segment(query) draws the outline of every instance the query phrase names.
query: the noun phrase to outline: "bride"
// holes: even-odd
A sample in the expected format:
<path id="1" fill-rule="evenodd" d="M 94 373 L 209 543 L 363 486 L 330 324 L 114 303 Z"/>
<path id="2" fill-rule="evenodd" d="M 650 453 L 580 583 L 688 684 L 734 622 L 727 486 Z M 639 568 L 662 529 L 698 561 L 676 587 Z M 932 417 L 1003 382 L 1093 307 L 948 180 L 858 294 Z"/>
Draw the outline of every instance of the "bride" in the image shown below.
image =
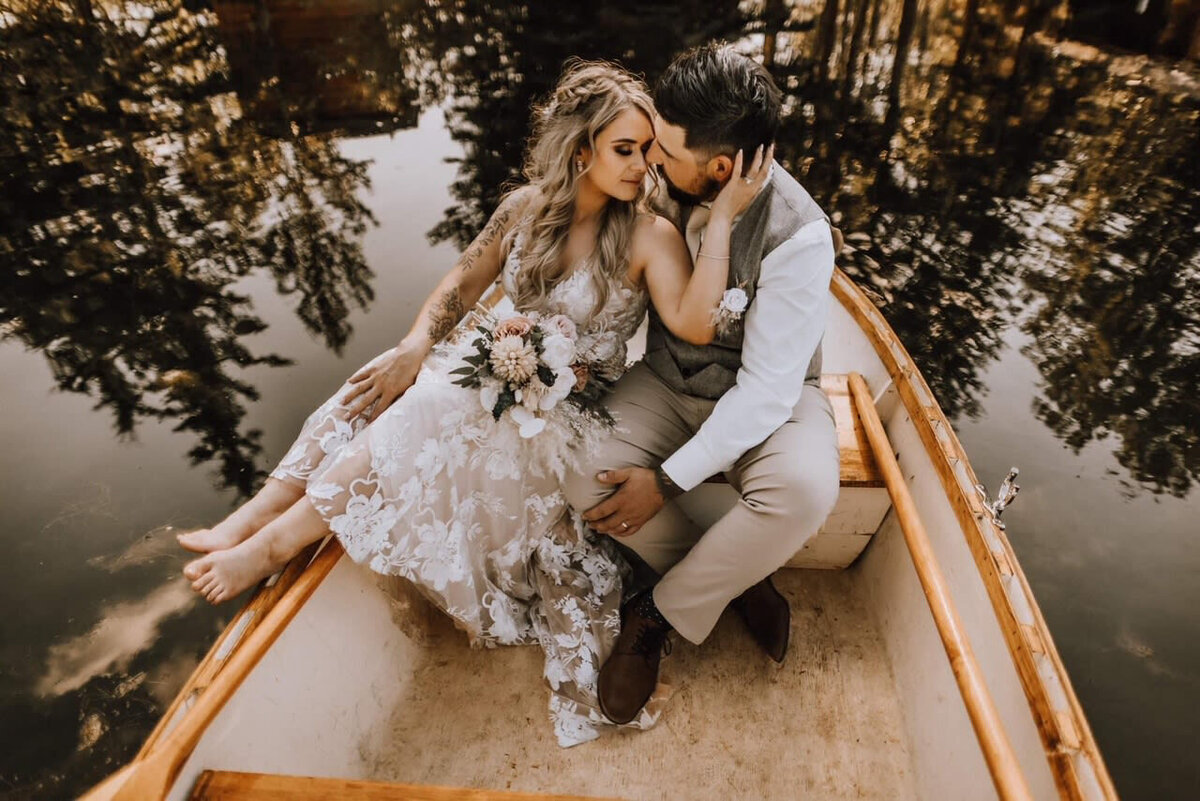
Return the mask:
<path id="1" fill-rule="evenodd" d="M 477 238 L 426 301 L 407 337 L 366 365 L 307 419 L 295 443 L 258 494 L 213 528 L 179 535 L 184 548 L 205 554 L 183 569 L 196 591 L 215 604 L 231 599 L 283 566 L 307 544 L 333 533 L 351 558 L 377 572 L 409 579 L 480 645 L 538 643 L 544 648 L 555 732 L 563 746 L 594 739 L 605 720 L 595 704 L 595 677 L 618 632 L 622 563 L 607 538 L 593 535 L 568 509 L 560 489 L 562 478 L 607 431 L 605 417 L 566 398 L 548 410 L 538 399 L 558 390 L 535 379 L 517 402 L 496 415 L 495 385 L 463 386 L 462 376 L 476 351 L 473 306 L 498 277 L 516 312 L 491 333 L 523 336 L 536 325 L 574 340 L 573 389 L 605 386 L 625 371 L 627 342 L 644 318 L 649 301 L 676 336 L 702 345 L 714 336 L 714 313 L 727 286 L 729 236 L 733 219 L 755 197 L 769 170 L 770 158 L 758 153 L 744 180 L 730 181 L 714 202 L 705 241 L 694 266 L 682 237 L 672 224 L 645 209 L 646 153 L 653 139 L 654 108 L 642 82 L 611 64 L 578 62 L 566 69 L 552 96 L 537 112 L 524 172 L 529 183 L 507 195 Z M 634 726 L 651 726 L 656 715 L 645 711 Z"/>

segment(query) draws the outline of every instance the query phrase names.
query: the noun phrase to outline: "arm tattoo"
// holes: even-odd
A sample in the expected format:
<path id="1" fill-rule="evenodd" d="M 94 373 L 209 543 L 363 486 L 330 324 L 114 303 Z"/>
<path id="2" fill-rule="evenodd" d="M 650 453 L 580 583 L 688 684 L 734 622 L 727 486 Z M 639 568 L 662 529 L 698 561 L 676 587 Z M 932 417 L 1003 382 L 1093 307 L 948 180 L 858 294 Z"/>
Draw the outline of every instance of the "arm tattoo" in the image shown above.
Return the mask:
<path id="1" fill-rule="evenodd" d="M 429 313 L 429 327 L 428 336 L 430 341 L 435 344 L 440 341 L 454 329 L 465 313 L 459 289 L 455 287 L 441 294 L 434 302 Z"/>
<path id="2" fill-rule="evenodd" d="M 464 254 L 460 262 L 462 272 L 470 271 L 484 251 L 503 233 L 512 214 L 513 203 L 507 198 L 504 203 L 498 208 L 482 231 Z"/>

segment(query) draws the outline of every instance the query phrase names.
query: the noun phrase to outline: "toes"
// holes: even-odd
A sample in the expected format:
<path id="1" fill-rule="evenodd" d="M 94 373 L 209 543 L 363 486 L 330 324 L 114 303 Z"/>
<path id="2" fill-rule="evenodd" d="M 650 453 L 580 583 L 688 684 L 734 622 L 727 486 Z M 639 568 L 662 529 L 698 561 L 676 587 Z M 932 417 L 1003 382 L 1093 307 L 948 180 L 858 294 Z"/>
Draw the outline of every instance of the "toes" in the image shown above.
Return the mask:
<path id="1" fill-rule="evenodd" d="M 206 559 L 199 559 L 191 562 L 186 565 L 183 570 L 183 574 L 188 578 L 194 581 L 198 579 L 203 575 L 211 570 L 211 561 Z"/>
<path id="2" fill-rule="evenodd" d="M 210 588 L 206 594 L 206 598 L 210 603 L 215 605 L 222 600 L 222 587 L 218 584 L 217 584 Z"/>
<path id="3" fill-rule="evenodd" d="M 216 576 L 211 571 L 193 582 L 192 586 L 194 590 L 203 595 L 207 593 L 217 581 Z"/>
<path id="4" fill-rule="evenodd" d="M 198 529 L 198 530 L 182 533 L 175 536 L 180 546 L 187 550 L 198 553 L 204 553 L 210 550 L 205 544 L 205 535 L 209 534 L 210 530 L 206 529 Z"/>
<path id="5" fill-rule="evenodd" d="M 194 543 L 196 532 L 184 532 L 176 535 L 177 542 L 186 549 L 192 549 L 195 547 Z"/>

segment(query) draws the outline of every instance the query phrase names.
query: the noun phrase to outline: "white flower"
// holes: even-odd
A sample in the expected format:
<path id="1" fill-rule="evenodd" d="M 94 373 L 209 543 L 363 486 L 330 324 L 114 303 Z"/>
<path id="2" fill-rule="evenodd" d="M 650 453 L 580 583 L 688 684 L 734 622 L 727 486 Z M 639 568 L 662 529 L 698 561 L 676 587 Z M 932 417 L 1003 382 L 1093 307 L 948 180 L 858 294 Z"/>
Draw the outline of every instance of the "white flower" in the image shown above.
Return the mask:
<path id="1" fill-rule="evenodd" d="M 436 438 L 427 438 L 423 443 L 421 451 L 414 459 L 414 466 L 426 482 L 432 481 L 435 476 L 445 468 L 447 461 L 446 454 L 441 443 Z"/>
<path id="2" fill-rule="evenodd" d="M 546 422 L 522 405 L 517 405 L 510 408 L 509 413 L 514 421 L 519 427 L 519 433 L 522 438 L 528 439 L 534 437 L 545 428 Z"/>
<path id="3" fill-rule="evenodd" d="M 387 533 L 399 519 L 399 514 L 395 507 L 385 501 L 383 495 L 377 492 L 369 497 L 362 495 L 353 495 L 347 503 L 343 514 L 334 516 L 329 522 L 330 530 L 338 534 L 349 555 L 356 561 L 362 561 L 387 538 Z"/>
<path id="4" fill-rule="evenodd" d="M 578 335 L 577 327 L 573 320 L 565 315 L 561 314 L 557 314 L 549 317 L 541 323 L 541 327 L 548 333 L 557 333 L 571 340 L 575 340 Z"/>
<path id="5" fill-rule="evenodd" d="M 499 382 L 492 380 L 485 380 L 481 385 L 479 390 L 480 394 L 480 402 L 483 409 L 488 413 L 492 413 L 499 399 L 501 388 Z"/>
<path id="6" fill-rule="evenodd" d="M 574 361 L 575 353 L 574 341 L 560 334 L 550 334 L 545 337 L 543 341 L 542 361 L 553 370 L 557 371 L 568 366 Z"/>
<path id="7" fill-rule="evenodd" d="M 738 314 L 744 312 L 748 305 L 748 297 L 745 291 L 740 288 L 737 287 L 726 290 L 720 303 L 720 308 Z"/>
<path id="8" fill-rule="evenodd" d="M 490 452 L 485 463 L 485 469 L 489 477 L 494 480 L 509 479 L 515 480 L 520 478 L 521 472 L 516 458 L 510 453 L 500 450 Z"/>
<path id="9" fill-rule="evenodd" d="M 468 529 L 459 519 L 448 521 L 434 520 L 432 524 L 415 528 L 419 541 L 413 552 L 415 557 L 422 561 L 417 574 L 436 591 L 442 592 L 449 583 L 461 581 L 468 575 L 463 544 L 469 537 Z"/>
<path id="10" fill-rule="evenodd" d="M 523 406 L 531 411 L 538 411 L 550 388 L 543 384 L 539 378 L 535 376 L 529 382 L 526 386 L 515 392 L 517 399 Z"/>
<path id="11" fill-rule="evenodd" d="M 499 339 L 493 345 L 490 359 L 493 371 L 498 377 L 516 384 L 522 384 L 537 371 L 537 356 L 533 346 L 527 343 L 520 336 L 507 336 Z"/>
<path id="12" fill-rule="evenodd" d="M 557 371 L 554 385 L 548 388 L 541 399 L 539 407 L 542 411 L 547 411 L 553 408 L 560 401 L 566 398 L 574 388 L 576 381 L 575 372 L 568 366 Z"/>
<path id="13" fill-rule="evenodd" d="M 593 663 L 587 658 L 588 654 L 584 654 L 580 666 L 576 668 L 574 677 L 577 685 L 585 687 L 593 686 L 596 681 L 598 674 Z"/>
<path id="14" fill-rule="evenodd" d="M 319 445 L 324 453 L 328 454 L 339 450 L 353 438 L 355 433 L 350 423 L 345 421 L 334 418 L 332 428 L 320 436 Z"/>
<path id="15" fill-rule="evenodd" d="M 489 631 L 501 644 L 514 644 L 520 641 L 524 636 L 526 627 L 520 620 L 521 610 L 514 600 L 501 593 L 488 592 L 483 595 L 482 604 L 488 611 L 492 619 Z"/>

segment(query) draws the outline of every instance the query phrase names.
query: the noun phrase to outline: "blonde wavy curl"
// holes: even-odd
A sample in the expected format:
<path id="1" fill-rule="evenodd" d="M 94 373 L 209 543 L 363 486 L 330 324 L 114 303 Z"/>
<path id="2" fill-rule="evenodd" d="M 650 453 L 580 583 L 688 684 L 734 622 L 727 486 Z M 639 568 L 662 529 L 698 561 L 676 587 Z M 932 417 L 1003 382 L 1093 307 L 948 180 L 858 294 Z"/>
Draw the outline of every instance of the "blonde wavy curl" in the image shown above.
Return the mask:
<path id="1" fill-rule="evenodd" d="M 576 170 L 575 156 L 584 145 L 595 152 L 597 135 L 624 111 L 634 107 L 653 120 L 653 105 L 644 82 L 620 67 L 606 62 L 574 60 L 568 62 L 552 96 L 534 110 L 534 124 L 523 172 L 532 190 L 529 195 L 523 216 L 524 223 L 513 228 L 508 245 L 519 230 L 525 232 L 514 303 L 519 309 L 544 310 L 550 290 L 573 269 L 591 269 L 597 292 L 596 314 L 607 306 L 613 280 L 622 282 L 627 271 L 632 233 L 638 215 L 645 212 L 644 188 L 632 201 L 609 200 L 602 212 L 595 250 L 582 265 L 563 265 L 562 253 L 574 216 L 574 205 L 580 179 L 588 170 Z"/>

